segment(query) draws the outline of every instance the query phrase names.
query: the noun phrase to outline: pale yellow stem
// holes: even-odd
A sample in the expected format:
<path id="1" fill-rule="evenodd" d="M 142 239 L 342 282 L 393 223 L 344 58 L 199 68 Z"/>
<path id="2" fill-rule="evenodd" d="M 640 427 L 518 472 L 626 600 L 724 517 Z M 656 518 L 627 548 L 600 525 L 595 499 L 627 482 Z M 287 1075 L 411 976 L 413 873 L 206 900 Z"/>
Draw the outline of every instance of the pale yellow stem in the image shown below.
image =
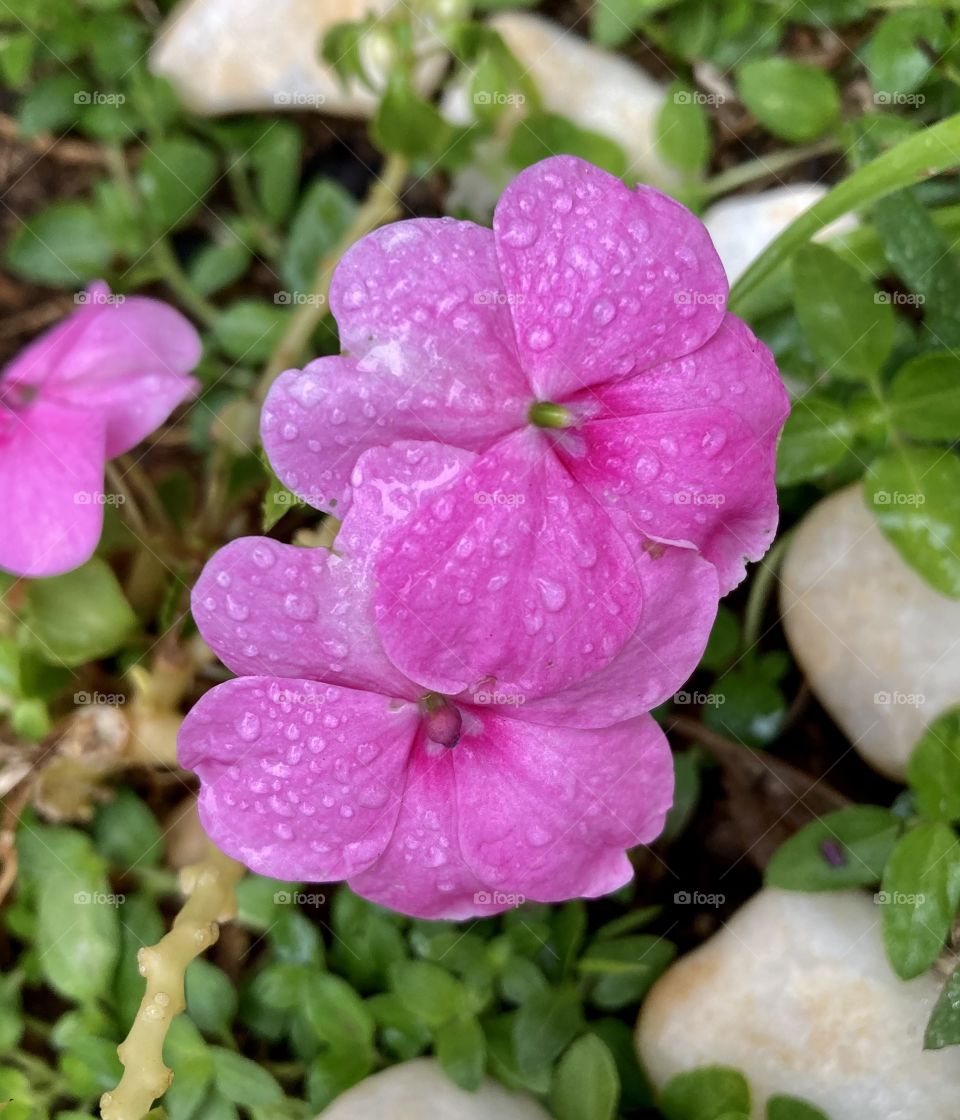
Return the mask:
<path id="1" fill-rule="evenodd" d="M 181 871 L 181 882 L 188 898 L 169 932 L 154 946 L 141 948 L 139 955 L 140 972 L 146 979 L 146 990 L 135 1020 L 125 1040 L 117 1048 L 124 1072 L 115 1090 L 103 1094 L 100 1103 L 102 1120 L 140 1120 L 170 1086 L 174 1074 L 163 1062 L 164 1043 L 172 1018 L 185 1009 L 184 976 L 189 963 L 216 941 L 219 935 L 219 923 L 231 919 L 236 913 L 235 884 L 243 874 L 244 868 L 211 845 L 209 853 L 203 861 Z"/>

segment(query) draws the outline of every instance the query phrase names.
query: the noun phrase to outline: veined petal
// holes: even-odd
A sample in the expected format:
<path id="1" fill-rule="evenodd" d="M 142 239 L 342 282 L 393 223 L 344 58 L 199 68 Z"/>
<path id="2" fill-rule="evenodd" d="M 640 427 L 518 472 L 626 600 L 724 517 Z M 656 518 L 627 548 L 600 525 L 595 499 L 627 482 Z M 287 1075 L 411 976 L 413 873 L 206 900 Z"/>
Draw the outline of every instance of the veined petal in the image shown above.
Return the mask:
<path id="1" fill-rule="evenodd" d="M 189 712 L 178 736 L 179 763 L 200 776 L 199 814 L 206 830 L 220 848 L 258 873 L 289 880 L 331 881 L 346 878 L 375 862 L 389 845 L 399 810 L 404 771 L 419 721 L 417 706 L 374 693 L 329 686 L 308 680 L 247 677 L 226 682 L 207 692 Z"/>

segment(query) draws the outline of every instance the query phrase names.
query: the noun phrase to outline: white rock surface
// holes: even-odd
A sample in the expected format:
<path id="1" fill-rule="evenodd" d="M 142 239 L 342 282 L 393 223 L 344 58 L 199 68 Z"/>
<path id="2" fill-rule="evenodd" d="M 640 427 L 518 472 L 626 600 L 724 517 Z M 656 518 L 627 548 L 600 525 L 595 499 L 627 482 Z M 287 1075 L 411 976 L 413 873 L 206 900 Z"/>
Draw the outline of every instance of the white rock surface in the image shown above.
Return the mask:
<path id="1" fill-rule="evenodd" d="M 245 110 L 295 110 L 316 109 L 336 115 L 369 118 L 376 101 L 371 93 L 356 82 L 346 89 L 332 69 L 320 60 L 321 37 L 335 24 L 360 19 L 368 12 L 384 13 L 398 0 L 183 0 L 161 30 L 150 54 L 150 70 L 169 79 L 184 102 L 196 112 L 212 115 Z M 425 89 L 437 78 L 442 61 L 437 59 L 421 75 Z M 429 38 L 422 20 L 413 23 Z"/>
<path id="2" fill-rule="evenodd" d="M 561 114 L 582 127 L 600 133 L 621 145 L 630 162 L 628 178 L 662 186 L 678 182 L 677 171 L 659 157 L 654 140 L 656 120 L 665 98 L 665 88 L 624 57 L 594 46 L 581 36 L 544 17 L 526 12 L 503 12 L 490 19 L 490 26 L 497 30 L 539 92 L 544 110 Z M 451 122 L 464 125 L 475 119 L 466 81 L 448 86 L 440 109 Z M 477 213 L 491 208 L 500 190 L 494 186 L 484 191 L 484 180 L 463 186 L 453 197 Z M 490 90 L 489 96 L 506 95 L 508 91 Z M 515 111 L 521 115 L 527 106 L 519 106 Z"/>
<path id="3" fill-rule="evenodd" d="M 388 1068 L 366 1079 L 340 1096 L 321 1113 L 322 1120 L 549 1120 L 548 1114 L 532 1098 L 510 1092 L 488 1077 L 475 1093 L 467 1092 L 452 1084 L 434 1059 L 418 1059 Z"/>
<path id="4" fill-rule="evenodd" d="M 854 484 L 820 501 L 797 528 L 781 569 L 781 609 L 788 643 L 813 690 L 864 759 L 882 774 L 902 781 L 908 759 L 925 726 L 947 708 L 960 702 L 960 602 L 940 595 L 906 564 L 882 534 L 863 498 L 860 484 Z"/>
<path id="5" fill-rule="evenodd" d="M 827 186 L 814 183 L 792 183 L 757 193 L 732 196 L 708 208 L 703 219 L 732 283 L 742 274 L 750 263 L 786 228 L 827 193 Z M 845 216 L 823 229 L 814 240 L 822 241 L 853 228 L 857 225 L 855 217 Z"/>
<path id="6" fill-rule="evenodd" d="M 857 892 L 810 894 L 764 889 L 738 911 L 725 928 L 670 968 L 646 998 L 637 1030 L 640 1055 L 658 1088 L 679 1072 L 706 1064 L 723 1064 L 742 1069 L 752 1086 L 755 1119 L 762 1120 L 766 1098 L 776 1092 L 802 1097 L 836 1120 L 957 1120 L 960 1055 L 956 1048 L 922 1052 L 923 1031 L 941 984 L 931 973 L 906 983 L 895 977 L 885 959 L 880 930 L 880 911 L 870 896 Z"/>

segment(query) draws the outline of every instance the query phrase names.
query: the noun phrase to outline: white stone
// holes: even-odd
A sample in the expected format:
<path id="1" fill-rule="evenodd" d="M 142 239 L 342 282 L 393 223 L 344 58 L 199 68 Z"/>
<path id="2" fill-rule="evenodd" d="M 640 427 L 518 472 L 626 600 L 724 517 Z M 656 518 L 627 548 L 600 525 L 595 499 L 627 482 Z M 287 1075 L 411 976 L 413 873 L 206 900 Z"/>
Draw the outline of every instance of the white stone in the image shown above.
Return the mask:
<path id="1" fill-rule="evenodd" d="M 902 781 L 910 753 L 928 723 L 960 700 L 960 601 L 943 597 L 901 559 L 864 503 L 861 486 L 856 483 L 820 501 L 795 530 L 781 569 L 781 610 L 788 643 L 815 694 L 867 762 L 884 775 Z"/>
<path id="2" fill-rule="evenodd" d="M 550 1120 L 547 1112 L 530 1097 L 510 1092 L 488 1077 L 476 1092 L 467 1092 L 453 1085 L 434 1059 L 415 1059 L 386 1069 L 364 1080 L 341 1095 L 322 1112 L 321 1120 L 451 1120 Z"/>
<path id="3" fill-rule="evenodd" d="M 708 208 L 703 219 L 732 284 L 774 239 L 798 217 L 828 193 L 825 185 L 813 183 L 792 183 L 757 193 L 737 195 L 724 199 Z M 853 228 L 858 224 L 853 216 L 845 216 L 821 230 L 814 240 L 822 241 Z"/>
<path id="4" fill-rule="evenodd" d="M 371 92 L 354 81 L 346 89 L 334 71 L 319 58 L 323 35 L 337 23 L 359 20 L 369 12 L 380 14 L 391 8 L 396 0 L 184 0 L 161 29 L 150 55 L 150 70 L 169 79 L 183 101 L 196 112 L 213 115 L 246 110 L 261 111 L 316 109 L 341 116 L 369 118 L 377 101 Z M 420 76 L 426 89 L 438 75 L 443 59 L 434 59 Z M 383 60 L 376 58 L 377 37 L 372 38 L 368 60 L 373 73 L 383 72 Z M 422 19 L 412 21 L 423 34 L 425 44 L 433 39 Z"/>
<path id="5" fill-rule="evenodd" d="M 765 889 L 743 906 L 719 933 L 671 967 L 650 992 L 643 1006 L 637 1032 L 640 1057 L 658 1088 L 678 1073 L 705 1064 L 728 1065 L 742 1070 L 751 1085 L 755 1120 L 761 1120 L 768 1096 L 781 1093 L 805 1099 L 836 1120 L 957 1120 L 960 1050 L 922 1051 L 924 1028 L 942 983 L 932 972 L 907 983 L 894 976 L 885 958 L 880 928 L 880 909 L 867 894 L 852 892 L 810 894 Z"/>
<path id="6" fill-rule="evenodd" d="M 565 116 L 579 126 L 602 134 L 622 146 L 629 162 L 627 179 L 664 187 L 679 182 L 678 173 L 658 155 L 655 140 L 656 120 L 666 96 L 664 87 L 623 56 L 598 48 L 577 34 L 544 17 L 526 12 L 503 12 L 488 21 L 502 38 L 538 91 L 544 110 Z M 474 167 L 457 175 L 450 206 L 464 205 L 477 216 L 491 209 L 501 187 Z M 466 79 L 450 83 L 441 102 L 441 112 L 454 124 L 468 124 L 475 118 Z M 508 110 L 519 117 L 529 107 L 521 106 Z M 491 97 L 511 92 L 488 90 Z M 503 161 L 503 144 L 495 154 Z"/>

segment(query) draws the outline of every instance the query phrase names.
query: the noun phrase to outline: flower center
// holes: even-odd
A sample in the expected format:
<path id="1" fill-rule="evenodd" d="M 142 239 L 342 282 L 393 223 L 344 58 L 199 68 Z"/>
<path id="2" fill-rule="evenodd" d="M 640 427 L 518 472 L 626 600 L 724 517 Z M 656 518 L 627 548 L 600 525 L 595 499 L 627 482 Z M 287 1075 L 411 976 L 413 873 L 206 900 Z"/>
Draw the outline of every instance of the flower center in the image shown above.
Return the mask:
<path id="1" fill-rule="evenodd" d="M 440 693 L 428 692 L 421 699 L 420 704 L 424 714 L 424 726 L 427 737 L 431 742 L 449 748 L 455 747 L 459 741 L 462 731 L 462 717 L 456 706 Z"/>
<path id="2" fill-rule="evenodd" d="M 528 414 L 528 419 L 531 424 L 543 428 L 554 429 L 571 427 L 574 423 L 574 417 L 572 412 L 564 406 L 550 401 L 536 401 L 530 407 Z"/>

